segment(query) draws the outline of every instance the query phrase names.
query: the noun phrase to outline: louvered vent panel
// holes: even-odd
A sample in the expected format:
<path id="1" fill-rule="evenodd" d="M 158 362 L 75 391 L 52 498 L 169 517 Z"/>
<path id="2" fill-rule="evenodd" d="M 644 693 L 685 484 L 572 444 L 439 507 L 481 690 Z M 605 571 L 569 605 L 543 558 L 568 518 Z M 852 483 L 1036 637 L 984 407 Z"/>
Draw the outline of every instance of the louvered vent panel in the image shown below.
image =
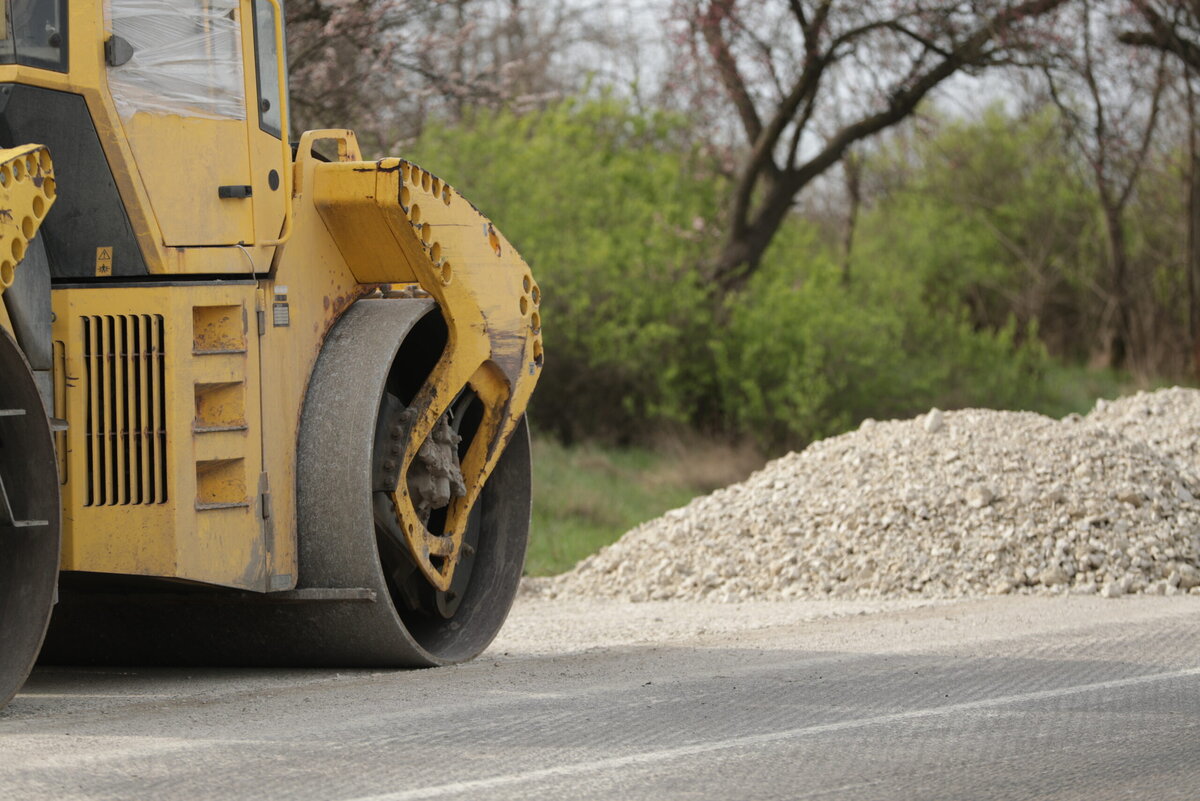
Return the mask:
<path id="1" fill-rule="evenodd" d="M 161 504 L 167 501 L 167 490 L 164 361 L 164 318 L 160 315 L 107 315 L 82 317 L 84 332 L 84 374 L 87 403 L 86 440 L 88 471 L 88 506 L 109 506 Z"/>

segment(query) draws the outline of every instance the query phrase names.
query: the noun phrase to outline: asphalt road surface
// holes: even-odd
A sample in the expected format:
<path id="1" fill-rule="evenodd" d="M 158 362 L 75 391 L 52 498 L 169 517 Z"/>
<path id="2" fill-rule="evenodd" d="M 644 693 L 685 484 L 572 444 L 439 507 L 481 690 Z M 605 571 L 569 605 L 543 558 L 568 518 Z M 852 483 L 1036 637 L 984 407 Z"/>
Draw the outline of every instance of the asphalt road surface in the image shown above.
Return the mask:
<path id="1" fill-rule="evenodd" d="M 1200 597 L 1105 600 L 1091 597 L 1007 598 L 939 604 L 563 604 L 523 598 L 494 648 L 471 665 L 407 672 L 242 670 L 40 669 L 0 718 L 0 800 L 72 799 L 400 801 L 404 799 L 1067 799 L 1200 799 Z"/>

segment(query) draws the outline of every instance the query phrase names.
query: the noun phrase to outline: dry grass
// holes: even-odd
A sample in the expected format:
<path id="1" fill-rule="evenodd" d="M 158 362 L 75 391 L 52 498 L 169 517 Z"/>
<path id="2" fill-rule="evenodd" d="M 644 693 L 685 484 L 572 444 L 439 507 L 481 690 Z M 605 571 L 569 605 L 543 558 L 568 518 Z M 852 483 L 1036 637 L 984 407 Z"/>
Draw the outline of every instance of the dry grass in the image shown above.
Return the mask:
<path id="1" fill-rule="evenodd" d="M 668 485 L 689 487 L 702 494 L 742 481 L 765 464 L 765 457 L 750 443 L 730 443 L 701 439 L 697 434 L 665 435 L 655 445 L 653 450 L 665 460 L 651 480 Z"/>
<path id="2" fill-rule="evenodd" d="M 724 445 L 695 437 L 665 436 L 651 448 L 621 449 L 588 444 L 568 448 L 551 439 L 537 438 L 534 444 L 534 516 L 526 572 L 531 575 L 547 575 L 563 572 L 582 559 L 615 540 L 632 527 L 685 504 L 694 497 L 738 481 L 762 465 L 763 459 L 748 448 Z"/>

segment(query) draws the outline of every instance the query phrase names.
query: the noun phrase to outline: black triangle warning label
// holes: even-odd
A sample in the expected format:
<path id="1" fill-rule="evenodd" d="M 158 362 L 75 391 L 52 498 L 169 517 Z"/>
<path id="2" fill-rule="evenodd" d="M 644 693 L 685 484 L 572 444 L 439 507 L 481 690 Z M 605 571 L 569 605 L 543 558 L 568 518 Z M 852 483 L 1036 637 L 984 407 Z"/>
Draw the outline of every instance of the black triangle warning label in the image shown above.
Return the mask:
<path id="1" fill-rule="evenodd" d="M 113 270 L 113 249 L 111 246 L 107 247 L 97 247 L 96 254 L 96 275 L 99 277 L 111 275 Z"/>

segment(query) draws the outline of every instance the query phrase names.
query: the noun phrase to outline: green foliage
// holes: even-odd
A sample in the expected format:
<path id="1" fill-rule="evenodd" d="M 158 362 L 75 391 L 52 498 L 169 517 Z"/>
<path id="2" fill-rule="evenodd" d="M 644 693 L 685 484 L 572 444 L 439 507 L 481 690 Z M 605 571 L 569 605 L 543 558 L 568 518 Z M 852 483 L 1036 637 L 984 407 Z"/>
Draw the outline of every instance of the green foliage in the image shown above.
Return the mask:
<path id="1" fill-rule="evenodd" d="M 999 331 L 1014 316 L 1020 326 L 1037 324 L 1057 355 L 1086 359 L 1089 338 L 1083 332 L 1094 326 L 1097 310 L 1092 294 L 1105 265 L 1097 205 L 1061 135 L 1057 115 L 1050 109 L 1019 120 L 994 107 L 977 121 L 946 123 L 936 135 L 890 149 L 870 165 L 884 185 L 881 201 L 864 216 L 854 275 L 869 284 L 899 273 L 919 285 L 926 302 L 938 310 L 964 306 L 973 325 Z"/>
<path id="2" fill-rule="evenodd" d="M 479 114 L 466 126 L 429 128 L 409 156 L 449 180 L 497 223 L 530 264 L 542 289 L 547 365 L 535 402 L 535 419 L 567 440 L 588 433 L 627 438 L 639 434 L 655 419 L 686 420 L 695 402 L 694 366 L 702 356 L 710 309 L 697 267 L 710 245 L 705 226 L 714 218 L 721 189 L 704 162 L 685 142 L 679 119 L 663 114 L 640 117 L 616 99 L 568 100 L 543 112 L 519 117 L 509 113 Z"/>
<path id="3" fill-rule="evenodd" d="M 1012 319 L 996 330 L 976 330 L 962 307 L 937 308 L 930 304 L 911 275 L 898 272 L 846 285 L 828 255 L 792 231 L 775 245 L 745 295 L 732 302 L 728 333 L 714 342 L 724 408 L 730 411 L 732 427 L 757 433 L 768 447 L 799 444 L 846 430 L 865 417 L 887 418 L 909 416 L 936 405 L 946 408 L 969 406 L 1014 407 L 1034 404 L 1047 358 L 1033 331 L 1023 332 Z M 796 264 L 803 264 L 804 279 L 798 282 Z"/>
<path id="4" fill-rule="evenodd" d="M 684 120 L 665 114 L 638 114 L 613 97 L 569 100 L 528 116 L 483 112 L 458 127 L 430 127 L 407 155 L 449 180 L 492 217 L 530 263 L 543 290 L 547 369 L 534 399 L 533 420 L 565 441 L 586 438 L 647 442 L 652 434 L 680 423 L 777 452 L 853 427 L 863 418 L 905 417 L 932 407 L 1019 407 L 1060 412 L 1084 405 L 1077 386 L 1110 385 L 1120 377 L 1095 377 L 1054 365 L 1047 353 L 1076 362 L 1088 357 L 1101 314 L 1104 253 L 1095 200 L 1050 111 L 1015 119 L 996 108 L 977 121 L 943 123 L 934 137 L 896 139 L 868 159 L 865 180 L 871 201 L 862 213 L 849 270 L 844 270 L 837 234 L 796 216 L 785 223 L 745 292 L 719 299 L 703 279 L 705 263 L 715 252 L 727 182 L 691 143 Z M 1137 253 L 1171 250 L 1170 231 L 1159 223 L 1130 238 Z M 1147 272 L 1158 295 L 1178 306 L 1179 276 L 1162 265 Z M 601 482 L 592 517 L 601 530 L 618 525 L 602 502 L 618 490 Z"/>

